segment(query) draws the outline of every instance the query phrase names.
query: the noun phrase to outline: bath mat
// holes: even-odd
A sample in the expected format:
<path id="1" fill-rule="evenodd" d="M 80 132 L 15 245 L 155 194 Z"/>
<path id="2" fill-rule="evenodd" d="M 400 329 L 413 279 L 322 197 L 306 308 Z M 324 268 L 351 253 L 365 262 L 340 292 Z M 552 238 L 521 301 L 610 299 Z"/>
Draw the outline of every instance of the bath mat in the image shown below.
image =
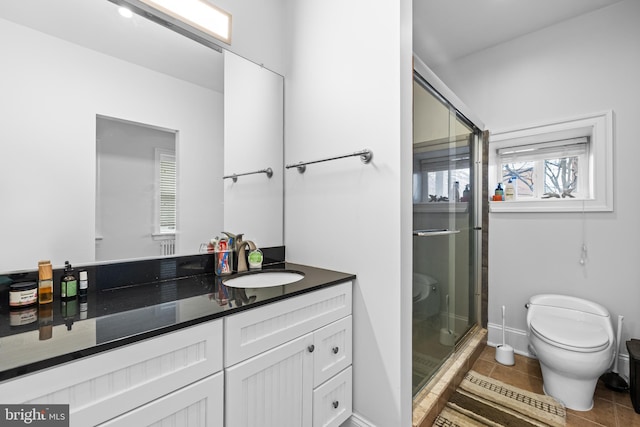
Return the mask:
<path id="1" fill-rule="evenodd" d="M 433 425 L 438 427 L 461 426 L 501 426 L 510 427 L 545 426 L 562 427 L 566 425 L 566 412 L 564 406 L 551 397 L 526 391 L 491 378 L 481 375 L 474 371 L 469 371 L 436 419 Z"/>

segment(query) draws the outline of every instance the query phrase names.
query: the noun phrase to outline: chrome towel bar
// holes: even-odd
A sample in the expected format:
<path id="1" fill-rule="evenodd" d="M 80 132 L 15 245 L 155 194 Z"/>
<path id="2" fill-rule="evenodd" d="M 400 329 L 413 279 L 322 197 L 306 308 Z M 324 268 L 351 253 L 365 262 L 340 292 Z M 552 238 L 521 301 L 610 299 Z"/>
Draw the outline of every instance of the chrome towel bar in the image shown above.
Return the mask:
<path id="1" fill-rule="evenodd" d="M 429 229 L 427 230 L 417 230 L 413 232 L 413 235 L 419 237 L 427 237 L 439 235 L 447 235 L 460 233 L 460 230 L 438 229 Z"/>
<path id="2" fill-rule="evenodd" d="M 373 156 L 372 150 L 365 149 L 354 153 L 318 160 L 305 162 L 301 162 L 294 164 L 286 165 L 286 169 L 297 168 L 298 172 L 303 173 L 306 171 L 306 165 L 318 163 L 340 159 L 350 157 L 359 156 L 362 162 L 366 164 L 370 162 Z"/>
<path id="3" fill-rule="evenodd" d="M 238 178 L 238 177 L 243 176 L 255 174 L 264 173 L 266 174 L 269 179 L 273 176 L 273 171 L 269 166 L 268 168 L 251 172 L 242 173 L 223 176 L 223 180 L 224 179 L 232 178 L 233 182 L 237 182 Z"/>

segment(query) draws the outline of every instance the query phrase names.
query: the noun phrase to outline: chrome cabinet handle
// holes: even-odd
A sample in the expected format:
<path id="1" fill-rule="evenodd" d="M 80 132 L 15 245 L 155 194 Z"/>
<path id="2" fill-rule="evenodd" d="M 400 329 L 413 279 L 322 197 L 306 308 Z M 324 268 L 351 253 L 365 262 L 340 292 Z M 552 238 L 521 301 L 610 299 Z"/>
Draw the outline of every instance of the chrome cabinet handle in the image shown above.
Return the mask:
<path id="1" fill-rule="evenodd" d="M 314 351 L 315 347 L 314 345 L 309 345 L 307 348 L 310 353 Z"/>
<path id="2" fill-rule="evenodd" d="M 336 346 L 332 348 L 332 351 L 335 355 L 336 354 L 339 352 L 339 348 L 340 347 Z"/>
<path id="3" fill-rule="evenodd" d="M 339 405 L 339 401 L 333 401 L 332 405 L 335 410 L 336 407 L 337 409 Z"/>

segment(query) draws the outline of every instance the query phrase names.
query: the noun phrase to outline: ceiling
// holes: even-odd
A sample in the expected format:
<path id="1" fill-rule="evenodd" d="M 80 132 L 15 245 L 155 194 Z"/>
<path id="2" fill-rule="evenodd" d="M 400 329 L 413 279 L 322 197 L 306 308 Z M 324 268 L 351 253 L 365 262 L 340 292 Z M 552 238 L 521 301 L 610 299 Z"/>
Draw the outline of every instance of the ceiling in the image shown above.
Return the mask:
<path id="1" fill-rule="evenodd" d="M 0 17 L 16 22 L 105 53 L 219 91 L 222 79 L 211 79 L 211 75 L 220 75 L 222 70 L 222 56 L 216 52 L 139 17 L 127 21 L 115 13 L 116 7 L 108 1 L 67 0 L 63 1 L 39 0 L 0 1 Z M 543 28 L 615 3 L 623 0 L 413 0 L 413 51 L 430 67 L 435 69 L 440 65 Z M 148 31 L 152 34 L 147 38 L 141 38 L 141 34 Z"/>
<path id="2" fill-rule="evenodd" d="M 518 37 L 615 3 L 622 0 L 413 0 L 413 50 L 429 67 L 434 68 L 438 66 Z"/>
<path id="3" fill-rule="evenodd" d="M 0 2 L 0 19 L 5 19 L 96 51 L 217 91 L 223 92 L 223 56 L 218 52 L 137 15 L 129 19 L 124 18 L 117 13 L 118 6 L 106 0 L 5 0 Z"/>

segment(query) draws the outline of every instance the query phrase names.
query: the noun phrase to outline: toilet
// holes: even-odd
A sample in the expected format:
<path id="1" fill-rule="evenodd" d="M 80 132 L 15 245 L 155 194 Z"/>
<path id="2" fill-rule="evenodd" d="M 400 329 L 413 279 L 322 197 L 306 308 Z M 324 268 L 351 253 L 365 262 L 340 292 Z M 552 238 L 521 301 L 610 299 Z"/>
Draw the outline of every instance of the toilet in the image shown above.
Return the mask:
<path id="1" fill-rule="evenodd" d="M 415 314 L 414 317 L 423 318 L 421 319 L 429 318 L 439 313 L 440 309 L 440 299 L 438 291 L 438 281 L 434 278 L 428 275 L 419 273 L 413 273 L 413 309 Z"/>
<path id="2" fill-rule="evenodd" d="M 598 379 L 611 365 L 615 356 L 616 342 L 609 312 L 600 304 L 575 297 L 555 294 L 532 295 L 527 304 L 527 331 L 529 342 L 529 350 L 538 358 L 542 371 L 544 392 L 558 400 L 568 408 L 579 411 L 590 411 L 593 406 L 593 397 Z"/>

